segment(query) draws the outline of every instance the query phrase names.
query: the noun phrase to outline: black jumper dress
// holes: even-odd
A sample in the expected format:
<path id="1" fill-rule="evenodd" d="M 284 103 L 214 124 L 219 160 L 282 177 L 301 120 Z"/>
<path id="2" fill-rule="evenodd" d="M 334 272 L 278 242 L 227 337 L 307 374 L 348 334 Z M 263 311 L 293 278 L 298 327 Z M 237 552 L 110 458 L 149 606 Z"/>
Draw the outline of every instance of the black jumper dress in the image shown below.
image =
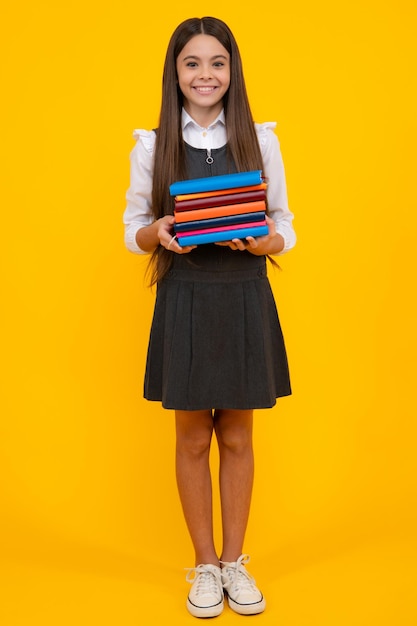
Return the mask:
<path id="1" fill-rule="evenodd" d="M 268 408 L 274 406 L 278 397 L 290 395 L 291 390 L 286 351 L 275 302 L 267 275 L 265 256 L 256 256 L 246 251 L 234 251 L 227 247 L 205 244 L 184 255 L 173 254 L 173 267 L 157 286 L 155 307 L 148 349 L 143 396 L 149 400 L 162 402 L 163 408 L 183 410 Z M 207 152 L 186 145 L 188 178 L 196 178 L 227 173 L 226 147 L 212 150 L 213 164 L 206 163 Z"/>

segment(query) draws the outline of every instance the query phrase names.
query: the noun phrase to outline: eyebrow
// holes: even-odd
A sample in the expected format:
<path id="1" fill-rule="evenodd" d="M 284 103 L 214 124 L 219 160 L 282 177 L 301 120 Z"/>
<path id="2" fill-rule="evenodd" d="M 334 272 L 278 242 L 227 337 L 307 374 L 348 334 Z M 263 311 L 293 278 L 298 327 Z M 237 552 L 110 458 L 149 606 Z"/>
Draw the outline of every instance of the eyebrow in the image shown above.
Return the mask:
<path id="1" fill-rule="evenodd" d="M 194 55 L 189 55 L 181 59 L 184 61 L 192 59 L 199 60 L 201 60 L 198 56 Z M 227 57 L 224 55 L 219 54 L 214 56 L 210 59 L 212 61 L 216 59 L 223 59 L 227 60 Z"/>

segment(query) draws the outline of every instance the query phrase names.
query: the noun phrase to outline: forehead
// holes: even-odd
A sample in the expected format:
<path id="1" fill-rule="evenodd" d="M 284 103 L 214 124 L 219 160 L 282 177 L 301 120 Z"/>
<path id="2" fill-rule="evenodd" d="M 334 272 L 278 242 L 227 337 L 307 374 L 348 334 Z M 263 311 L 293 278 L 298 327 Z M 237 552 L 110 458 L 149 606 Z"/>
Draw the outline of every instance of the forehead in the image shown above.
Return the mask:
<path id="1" fill-rule="evenodd" d="M 199 34 L 191 38 L 178 55 L 178 61 L 188 56 L 192 56 L 198 58 L 209 58 L 220 55 L 229 58 L 229 54 L 222 44 L 218 40 L 216 37 L 204 34 Z"/>

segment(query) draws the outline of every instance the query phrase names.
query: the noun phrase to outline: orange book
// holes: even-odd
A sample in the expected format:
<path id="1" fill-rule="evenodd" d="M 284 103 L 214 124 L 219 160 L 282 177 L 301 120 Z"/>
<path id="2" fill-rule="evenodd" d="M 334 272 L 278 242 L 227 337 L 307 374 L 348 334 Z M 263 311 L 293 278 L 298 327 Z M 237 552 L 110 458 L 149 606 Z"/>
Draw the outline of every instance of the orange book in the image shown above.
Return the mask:
<path id="1" fill-rule="evenodd" d="M 218 217 L 262 211 L 266 211 L 266 206 L 265 201 L 256 201 L 252 202 L 249 202 L 232 205 L 228 205 L 219 207 L 211 207 L 200 209 L 179 212 L 174 214 L 175 216 L 175 221 L 178 223 L 211 218 Z"/>

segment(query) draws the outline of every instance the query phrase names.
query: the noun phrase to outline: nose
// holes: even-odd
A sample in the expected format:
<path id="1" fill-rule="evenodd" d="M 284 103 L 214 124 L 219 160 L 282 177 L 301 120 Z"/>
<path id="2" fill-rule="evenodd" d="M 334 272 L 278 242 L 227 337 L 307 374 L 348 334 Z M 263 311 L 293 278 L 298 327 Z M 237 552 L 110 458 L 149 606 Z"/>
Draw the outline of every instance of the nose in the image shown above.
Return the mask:
<path id="1" fill-rule="evenodd" d="M 210 66 L 204 65 L 205 66 L 201 66 L 200 77 L 200 78 L 204 80 L 208 80 L 212 78 L 212 75 Z"/>

